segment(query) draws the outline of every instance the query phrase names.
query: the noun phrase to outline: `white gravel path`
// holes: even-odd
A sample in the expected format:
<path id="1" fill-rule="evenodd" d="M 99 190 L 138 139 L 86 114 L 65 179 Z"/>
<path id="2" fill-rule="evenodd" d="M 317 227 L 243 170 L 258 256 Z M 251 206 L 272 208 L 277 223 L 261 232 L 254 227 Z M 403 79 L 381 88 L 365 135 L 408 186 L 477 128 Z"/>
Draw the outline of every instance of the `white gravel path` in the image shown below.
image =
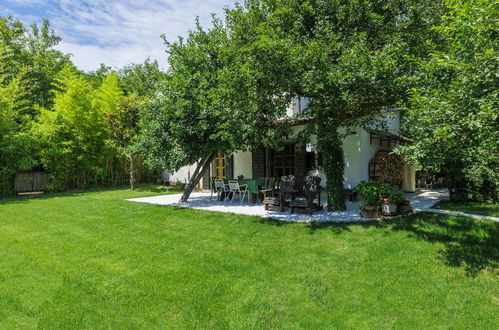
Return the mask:
<path id="1" fill-rule="evenodd" d="M 373 219 L 360 217 L 359 210 L 360 202 L 347 202 L 347 210 L 342 212 L 330 212 L 326 211 L 316 212 L 312 215 L 300 213 L 295 213 L 271 211 L 265 211 L 263 205 L 259 203 L 254 204 L 246 202 L 241 203 L 237 200 L 233 202 L 227 201 L 226 203 L 216 200 L 216 196 L 210 201 L 210 193 L 202 192 L 196 192 L 191 194 L 189 201 L 185 203 L 179 203 L 181 194 L 174 194 L 140 198 L 129 199 L 126 201 L 139 202 L 160 205 L 174 206 L 204 210 L 238 214 L 256 216 L 289 222 L 360 222 L 372 221 Z M 420 191 L 407 195 L 415 212 L 425 211 L 429 211 L 431 207 L 440 200 L 449 198 L 445 190 L 422 190 Z"/>

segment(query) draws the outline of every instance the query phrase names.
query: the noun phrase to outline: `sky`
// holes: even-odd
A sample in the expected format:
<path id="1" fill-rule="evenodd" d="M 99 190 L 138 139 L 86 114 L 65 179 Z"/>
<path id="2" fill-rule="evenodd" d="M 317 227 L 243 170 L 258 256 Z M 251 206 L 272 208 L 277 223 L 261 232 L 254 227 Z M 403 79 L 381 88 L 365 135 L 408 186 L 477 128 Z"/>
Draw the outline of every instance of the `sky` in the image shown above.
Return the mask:
<path id="1" fill-rule="evenodd" d="M 168 41 L 174 41 L 179 36 L 185 36 L 188 30 L 194 28 L 196 16 L 199 16 L 200 22 L 203 27 L 211 26 L 211 13 L 215 13 L 218 17 L 223 18 L 223 12 L 226 7 L 232 8 L 237 0 L 0 0 L 0 16 L 6 16 L 10 15 L 20 20 L 27 25 L 41 22 L 42 18 L 48 18 L 57 35 L 61 36 L 62 40 L 56 48 L 66 53 L 71 53 L 73 62 L 81 69 L 88 71 L 96 70 L 103 63 L 116 69 L 131 63 L 141 63 L 148 57 L 158 60 L 162 69 L 167 67 L 165 50 L 166 48 L 160 36 L 164 34 Z"/>

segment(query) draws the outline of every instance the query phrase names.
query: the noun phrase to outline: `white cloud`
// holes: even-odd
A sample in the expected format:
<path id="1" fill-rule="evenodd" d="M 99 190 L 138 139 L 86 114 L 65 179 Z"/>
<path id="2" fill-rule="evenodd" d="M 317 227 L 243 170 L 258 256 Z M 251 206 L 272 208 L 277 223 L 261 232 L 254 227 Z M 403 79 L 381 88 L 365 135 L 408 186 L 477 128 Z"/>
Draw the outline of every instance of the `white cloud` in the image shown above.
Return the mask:
<path id="1" fill-rule="evenodd" d="M 101 62 L 116 68 L 127 64 L 141 62 L 147 57 L 159 60 L 161 67 L 166 67 L 165 47 L 159 35 L 164 34 L 168 40 L 175 40 L 178 35 L 185 35 L 188 30 L 193 28 L 195 17 L 199 15 L 202 26 L 210 26 L 212 12 L 222 18 L 224 6 L 233 6 L 235 0 L 98 0 L 64 0 L 52 1 L 30 0 L 9 0 L 17 6 L 24 5 L 30 9 L 17 17 L 33 22 L 33 17 L 41 18 L 46 16 L 51 22 L 53 27 L 64 40 L 56 48 L 73 54 L 73 60 L 78 67 L 85 70 L 96 70 Z"/>

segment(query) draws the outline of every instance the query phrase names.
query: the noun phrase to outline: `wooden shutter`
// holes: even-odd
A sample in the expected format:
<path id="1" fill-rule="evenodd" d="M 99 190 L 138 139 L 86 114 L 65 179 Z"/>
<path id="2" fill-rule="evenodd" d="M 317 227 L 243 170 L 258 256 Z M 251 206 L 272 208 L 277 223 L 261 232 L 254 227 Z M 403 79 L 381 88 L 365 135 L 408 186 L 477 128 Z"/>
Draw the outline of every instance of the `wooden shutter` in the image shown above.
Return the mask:
<path id="1" fill-rule="evenodd" d="M 296 185 L 297 187 L 301 187 L 304 183 L 304 181 L 306 174 L 306 152 L 305 145 L 301 145 L 297 144 L 295 145 L 294 164 L 295 169 Z"/>
<path id="2" fill-rule="evenodd" d="M 227 155 L 226 153 L 225 158 L 225 177 L 228 179 L 232 179 L 234 178 L 233 173 L 233 156 L 231 155 Z"/>
<path id="3" fill-rule="evenodd" d="M 210 180 L 211 168 L 208 168 L 203 175 L 202 180 L 202 188 L 205 189 L 211 189 L 210 184 L 211 184 Z"/>
<path id="4" fill-rule="evenodd" d="M 255 178 L 260 178 L 265 177 L 265 151 L 264 147 L 256 150 L 255 149 L 252 153 L 252 177 Z"/>

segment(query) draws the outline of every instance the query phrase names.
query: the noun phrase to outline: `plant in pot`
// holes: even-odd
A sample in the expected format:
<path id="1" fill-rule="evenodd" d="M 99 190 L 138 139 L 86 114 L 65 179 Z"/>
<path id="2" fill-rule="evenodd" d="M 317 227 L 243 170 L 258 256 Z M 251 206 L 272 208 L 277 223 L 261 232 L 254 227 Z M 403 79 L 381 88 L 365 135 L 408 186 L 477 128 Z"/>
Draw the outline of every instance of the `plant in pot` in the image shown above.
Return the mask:
<path id="1" fill-rule="evenodd" d="M 354 192 L 356 192 L 362 201 L 361 208 L 361 216 L 371 218 L 378 218 L 380 215 L 380 207 L 381 203 L 380 198 L 380 194 L 383 187 L 381 183 L 375 181 L 365 182 L 367 181 L 362 181 L 355 187 Z"/>
<path id="2" fill-rule="evenodd" d="M 403 215 L 412 213 L 412 208 L 410 204 L 410 201 L 406 199 L 405 199 L 398 203 L 398 213 Z"/>
<path id="3" fill-rule="evenodd" d="M 398 214 L 398 204 L 406 199 L 405 198 L 404 193 L 400 189 L 384 184 L 380 195 L 383 202 L 382 207 L 381 205 L 383 215 L 394 215 Z"/>

